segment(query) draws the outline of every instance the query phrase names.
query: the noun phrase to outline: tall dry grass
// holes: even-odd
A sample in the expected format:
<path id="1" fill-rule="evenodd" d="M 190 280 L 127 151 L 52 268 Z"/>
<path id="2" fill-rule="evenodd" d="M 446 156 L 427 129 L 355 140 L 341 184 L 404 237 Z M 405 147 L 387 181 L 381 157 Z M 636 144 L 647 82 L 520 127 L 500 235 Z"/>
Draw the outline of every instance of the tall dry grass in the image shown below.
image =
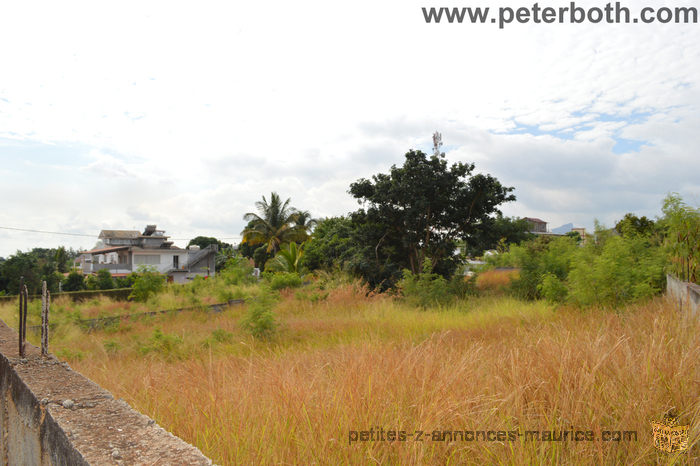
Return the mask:
<path id="1" fill-rule="evenodd" d="M 478 274 L 476 281 L 477 290 L 484 294 L 501 296 L 509 293 L 511 280 L 517 277 L 517 272 L 515 271 L 495 270 L 491 269 Z"/>
<path id="2" fill-rule="evenodd" d="M 484 464 L 525 465 L 697 464 L 700 417 L 700 323 L 661 299 L 619 310 L 559 308 L 556 312 L 542 304 L 525 304 L 506 298 L 475 300 L 440 311 L 412 309 L 386 298 L 366 297 L 356 289 L 346 288 L 319 300 L 290 293 L 275 308 L 285 325 L 279 339 L 270 345 L 253 342 L 236 328 L 242 309 L 209 318 L 199 314 L 164 317 L 156 323 L 166 332 L 179 333 L 194 346 L 187 359 L 170 359 L 156 352 L 143 356 L 125 348 L 113 354 L 102 349 L 102 339 L 129 338 L 152 330 L 152 323 L 137 323 L 124 333 L 95 334 L 85 348 L 90 355 L 72 366 L 159 422 L 163 427 L 195 445 L 218 464 L 374 464 L 421 465 Z M 371 428 L 402 431 L 558 431 L 594 431 L 595 441 L 425 441 L 349 441 L 350 431 L 367 431 Z M 691 425 L 691 453 L 673 456 L 658 453 L 652 446 L 650 423 L 673 407 L 680 414 L 679 425 Z M 222 346 L 193 344 L 220 327 L 231 333 L 231 340 Z M 637 431 L 637 441 L 601 441 L 601 431 Z"/>

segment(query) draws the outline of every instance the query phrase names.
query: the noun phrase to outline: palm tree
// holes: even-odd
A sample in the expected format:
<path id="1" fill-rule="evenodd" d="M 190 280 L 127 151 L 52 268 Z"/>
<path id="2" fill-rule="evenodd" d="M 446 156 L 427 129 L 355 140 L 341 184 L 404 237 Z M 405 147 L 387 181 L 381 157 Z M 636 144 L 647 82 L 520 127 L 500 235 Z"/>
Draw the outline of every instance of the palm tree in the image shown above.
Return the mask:
<path id="1" fill-rule="evenodd" d="M 281 244 L 293 242 L 302 242 L 308 238 L 307 227 L 296 224 L 298 213 L 297 209 L 289 206 L 290 198 L 283 202 L 277 193 L 272 192 L 269 204 L 263 195 L 263 201 L 255 202 L 259 213 L 246 213 L 242 218 L 252 223 L 252 227 L 244 229 L 242 233 L 242 241 L 252 245 L 261 244 L 267 244 L 267 251 L 277 253 Z"/>
<path id="2" fill-rule="evenodd" d="M 305 228 L 307 232 L 316 227 L 319 221 L 319 219 L 312 218 L 309 211 L 297 211 L 297 217 L 295 223 L 297 225 Z"/>
<path id="3" fill-rule="evenodd" d="M 303 251 L 301 246 L 297 247 L 296 243 L 292 242 L 282 246 L 281 249 L 274 259 L 267 262 L 266 269 L 273 271 L 280 271 L 290 273 L 297 273 L 301 275 L 306 271 L 300 264 L 300 260 L 303 255 Z"/>

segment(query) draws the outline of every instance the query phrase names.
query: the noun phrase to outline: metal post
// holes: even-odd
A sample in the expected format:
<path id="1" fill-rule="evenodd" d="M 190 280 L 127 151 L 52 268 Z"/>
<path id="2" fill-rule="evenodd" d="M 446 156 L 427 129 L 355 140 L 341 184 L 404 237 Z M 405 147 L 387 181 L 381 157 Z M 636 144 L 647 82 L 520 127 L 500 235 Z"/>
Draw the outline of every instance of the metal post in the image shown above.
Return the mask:
<path id="1" fill-rule="evenodd" d="M 18 348 L 20 357 L 22 357 L 23 349 L 22 340 L 23 342 L 22 327 L 23 303 L 23 292 L 24 280 L 23 275 L 20 279 L 19 292 L 19 315 L 18 332 L 19 336 L 18 340 L 19 344 Z"/>
<path id="2" fill-rule="evenodd" d="M 24 280 L 21 276 L 20 283 L 20 299 L 19 303 L 20 311 L 19 334 L 19 354 L 20 358 L 25 358 L 25 349 L 26 327 L 27 308 L 28 294 L 26 285 L 24 285 Z"/>
<path id="3" fill-rule="evenodd" d="M 49 342 L 49 319 L 50 297 L 50 293 L 47 289 L 46 281 L 44 281 L 42 287 L 42 316 L 41 339 L 41 348 L 42 356 L 47 357 L 49 356 L 49 350 L 48 352 Z"/>

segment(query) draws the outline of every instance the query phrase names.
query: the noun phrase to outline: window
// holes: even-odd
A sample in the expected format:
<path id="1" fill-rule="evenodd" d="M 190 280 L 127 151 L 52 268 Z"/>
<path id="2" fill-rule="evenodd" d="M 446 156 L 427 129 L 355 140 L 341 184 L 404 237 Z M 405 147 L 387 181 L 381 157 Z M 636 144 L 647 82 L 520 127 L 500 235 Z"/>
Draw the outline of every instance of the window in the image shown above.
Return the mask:
<path id="1" fill-rule="evenodd" d="M 173 267 L 175 268 L 179 268 L 179 257 L 178 255 L 174 255 L 173 258 Z"/>
<path id="2" fill-rule="evenodd" d="M 156 265 L 160 265 L 160 255 L 138 255 L 134 254 L 134 264 Z"/>

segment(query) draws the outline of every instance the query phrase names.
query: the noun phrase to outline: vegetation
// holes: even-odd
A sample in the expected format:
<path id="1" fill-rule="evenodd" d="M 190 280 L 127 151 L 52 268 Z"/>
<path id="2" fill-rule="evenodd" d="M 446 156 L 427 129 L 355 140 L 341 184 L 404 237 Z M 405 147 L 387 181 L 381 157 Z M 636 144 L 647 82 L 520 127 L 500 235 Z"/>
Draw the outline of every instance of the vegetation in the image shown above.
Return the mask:
<path id="1" fill-rule="evenodd" d="M 700 328 L 697 319 L 677 314 L 677 306 L 657 299 L 613 313 L 594 306 L 584 313 L 567 305 L 555 311 L 543 301 L 526 303 L 507 297 L 474 298 L 442 307 L 415 307 L 353 283 L 330 289 L 322 299 L 313 298 L 315 289 L 281 293 L 273 305 L 261 305 L 258 310 L 274 313 L 275 331 L 269 339 L 252 336 L 241 324 L 251 313 L 251 306 L 233 307 L 220 314 L 185 313 L 138 320 L 92 333 L 91 338 L 68 326 L 56 331 L 51 348 L 78 370 L 188 442 L 193 443 L 218 464 L 364 464 L 369 456 L 382 464 L 657 464 L 673 464 L 673 457 L 661 456 L 650 443 L 649 423 L 673 407 L 681 416 L 678 424 L 696 426 L 700 421 L 700 387 L 692 382 L 699 369 L 696 336 Z M 595 432 L 592 442 L 514 442 L 460 441 L 350 442 L 350 432 L 378 427 L 388 430 L 459 431 L 560 431 L 571 429 Z M 601 441 L 601 431 L 637 431 L 637 441 Z M 698 433 L 691 428 L 691 457 L 697 457 Z"/>
<path id="2" fill-rule="evenodd" d="M 292 242 L 301 242 L 308 238 L 309 226 L 297 224 L 299 210 L 289 206 L 290 198 L 283 202 L 277 193 L 271 192 L 269 204 L 264 195 L 262 201 L 255 202 L 259 213 L 247 213 L 243 216 L 244 220 L 251 222 L 251 226 L 242 231 L 242 242 L 252 245 L 267 244 L 267 252 L 277 253 L 281 245 Z"/>
<path id="3" fill-rule="evenodd" d="M 63 274 L 70 270 L 72 260 L 78 256 L 79 252 L 71 248 L 58 247 L 54 249 L 42 248 L 35 248 L 27 252 L 18 251 L 0 263 L 0 293 L 4 292 L 9 295 L 16 295 L 19 291 L 19 280 L 23 275 L 29 294 L 38 294 L 41 289 L 41 282 L 46 281 L 50 293 L 58 293 L 59 285 L 64 278 Z"/>
<path id="4" fill-rule="evenodd" d="M 283 272 L 299 274 L 304 274 L 306 269 L 301 264 L 304 255 L 302 247 L 296 245 L 296 243 L 292 243 L 283 245 L 273 260 L 268 261 L 265 268 L 270 271 L 277 272 Z"/>
<path id="5" fill-rule="evenodd" d="M 230 250 L 216 260 L 224 267 L 211 279 L 200 277 L 185 285 L 165 285 L 162 275 L 147 267 L 110 285 L 131 284 L 133 302 L 116 302 L 104 297 L 77 304 L 60 295 L 52 304 L 52 351 L 72 366 L 223 465 L 236 464 L 672 464 L 699 459 L 700 431 L 692 427 L 688 458 L 657 453 L 649 437 L 649 422 L 672 409 L 680 414 L 679 425 L 700 424 L 700 368 L 697 339 L 700 321 L 661 297 L 667 269 L 697 281 L 700 212 L 672 193 L 663 203 L 663 217 L 653 221 L 629 213 L 610 230 L 597 222 L 594 236 L 530 236 L 522 219 L 502 217 L 497 207 L 516 198 L 490 175 L 472 175 L 474 165 L 457 163 L 448 168 L 437 132 L 433 156 L 410 150 L 402 167 L 351 184 L 350 193 L 366 207 L 343 217 L 317 220 L 276 195 L 257 203 L 258 213 L 248 213 L 240 254 Z M 30 281 L 61 273 L 37 254 L 19 253 L 2 263 L 2 286 L 11 291 L 18 272 Z M 557 438 L 564 431 L 591 432 L 591 441 L 467 440 L 454 432 L 508 432 L 547 431 Z M 454 254 L 458 246 L 472 253 L 498 248 L 485 267 L 461 274 L 463 255 Z M 187 307 L 192 311 L 111 320 L 104 328 L 88 329 L 85 319 Z M 103 288 L 113 277 L 105 272 L 84 280 L 72 272 L 64 283 L 70 288 Z M 357 434 L 371 429 L 412 433 L 407 441 L 362 441 Z M 17 324 L 15 303 L 0 305 L 0 316 L 12 326 Z M 40 302 L 29 302 L 29 325 L 39 323 Z M 635 439 L 604 439 L 605 432 L 635 432 Z M 207 304 L 231 302 L 221 313 L 207 312 Z M 254 265 L 266 266 L 261 280 L 253 275 Z M 416 431 L 424 431 L 431 441 L 416 439 Z"/>
<path id="6" fill-rule="evenodd" d="M 139 274 L 132 287 L 131 298 L 138 302 L 146 302 L 150 297 L 155 295 L 162 291 L 165 285 L 165 277 L 157 271 L 156 267 L 143 265 L 139 267 Z"/>
<path id="7" fill-rule="evenodd" d="M 188 242 L 187 247 L 188 248 L 191 246 L 199 246 L 202 250 L 211 245 L 217 245 L 219 250 L 221 250 L 233 248 L 231 244 L 223 242 L 213 237 L 197 236 Z"/>
<path id="8" fill-rule="evenodd" d="M 248 311 L 241 321 L 241 328 L 252 335 L 253 337 L 268 341 L 272 340 L 275 336 L 279 327 L 279 323 L 276 315 L 271 309 L 274 303 L 270 297 L 269 293 L 265 293 L 263 296 L 251 302 L 248 306 Z"/>
<path id="9" fill-rule="evenodd" d="M 674 193 L 668 195 L 664 201 L 662 209 L 665 215 L 664 220 L 665 233 L 664 246 L 672 260 L 672 270 L 680 279 L 700 284 L 700 279 L 697 268 L 700 264 L 700 209 L 690 207 L 684 203 L 679 195 Z"/>
<path id="10" fill-rule="evenodd" d="M 527 220 L 515 217 L 505 217 L 500 212 L 496 212 L 496 217 L 487 217 L 482 220 L 468 237 L 465 242 L 469 255 L 476 257 L 482 256 L 486 250 L 496 250 L 506 245 L 514 244 L 518 245 L 525 241 L 534 239 L 535 235 L 530 233 L 531 225 Z"/>
<path id="11" fill-rule="evenodd" d="M 380 249 L 389 248 L 396 252 L 399 269 L 409 269 L 412 274 L 420 274 L 425 259 L 430 257 L 432 270 L 448 278 L 452 276 L 458 264 L 454 254 L 457 240 L 463 240 L 481 229 L 502 203 L 514 201 L 513 188 L 503 187 L 493 176 L 482 174 L 472 175 L 474 164 L 455 163 L 449 168 L 436 143 L 435 154 L 429 158 L 421 151 L 408 151 L 403 167 L 392 166 L 389 174 L 374 175 L 371 180 L 361 179 L 350 185 L 349 194 L 368 207 L 359 211 L 355 218 L 361 217 L 367 223 L 372 225 L 371 236 L 366 238 L 367 243 L 375 249 L 378 263 L 380 259 Z"/>
<path id="12" fill-rule="evenodd" d="M 308 270 L 318 270 L 331 271 L 335 269 L 340 270 L 347 270 L 347 264 L 352 257 L 351 251 L 354 245 L 351 241 L 353 230 L 352 222 L 349 218 L 343 216 L 324 219 L 317 224 L 312 237 L 305 245 L 305 252 L 301 262 Z"/>
<path id="13" fill-rule="evenodd" d="M 512 245 L 506 253 L 491 257 L 487 260 L 494 265 L 518 267 L 518 276 L 512 282 L 513 293 L 524 299 L 545 298 L 554 302 L 568 301 L 580 305 L 605 305 L 616 307 L 630 301 L 640 300 L 661 292 L 665 286 L 665 266 L 668 260 L 662 248 L 651 236 L 630 231 L 624 236 L 614 235 L 602 225 L 597 224 L 596 231 L 597 242 L 592 241 L 582 246 L 574 237 L 540 237 L 520 245 Z"/>
<path id="14" fill-rule="evenodd" d="M 455 275 L 450 282 L 440 275 L 432 272 L 430 259 L 426 258 L 423 264 L 423 272 L 419 275 L 415 275 L 409 270 L 404 270 L 403 278 L 399 285 L 399 289 L 404 300 L 412 305 L 424 308 L 445 306 L 453 303 L 459 299 L 464 299 L 471 295 L 475 294 L 475 280 L 459 275 Z"/>

